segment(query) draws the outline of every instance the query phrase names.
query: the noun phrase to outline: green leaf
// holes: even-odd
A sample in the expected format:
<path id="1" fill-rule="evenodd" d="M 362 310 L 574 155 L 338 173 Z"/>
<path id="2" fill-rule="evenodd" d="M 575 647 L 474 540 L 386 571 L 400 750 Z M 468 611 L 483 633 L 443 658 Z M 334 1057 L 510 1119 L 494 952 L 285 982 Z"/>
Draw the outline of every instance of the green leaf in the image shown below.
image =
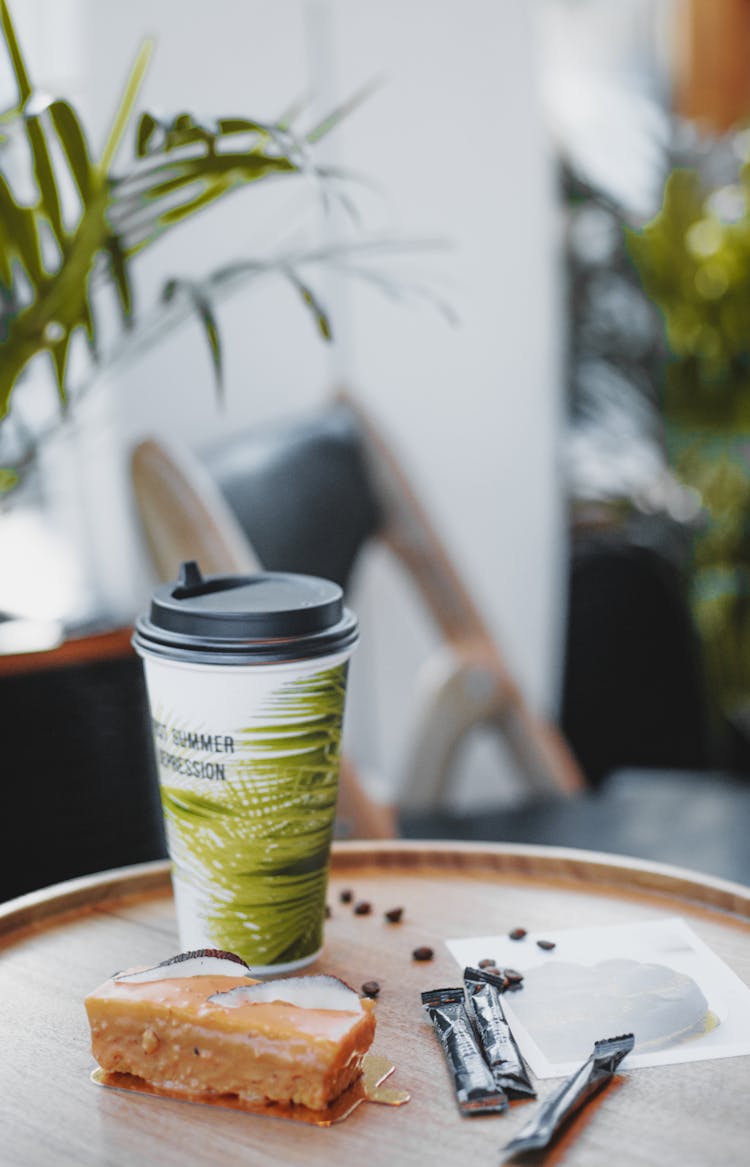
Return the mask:
<path id="1" fill-rule="evenodd" d="M 14 469 L 0 467 L 0 494 L 6 493 L 14 488 L 19 483 L 19 475 Z"/>
<path id="2" fill-rule="evenodd" d="M 140 194 L 143 201 L 153 201 L 199 183 L 208 191 L 213 183 L 226 190 L 226 179 L 237 184 L 254 182 L 273 174 L 284 174 L 295 172 L 298 168 L 286 157 L 281 158 L 253 152 L 214 154 L 172 161 L 156 169 L 154 182 Z"/>
<path id="3" fill-rule="evenodd" d="M 149 146 L 156 131 L 159 125 L 158 121 L 151 113 L 145 112 L 139 118 L 136 135 L 136 156 L 140 158 L 146 156 L 149 151 Z"/>
<path id="4" fill-rule="evenodd" d="M 126 253 L 129 258 L 154 242 L 165 230 L 182 222 L 230 191 L 271 176 L 296 173 L 298 169 L 289 159 L 251 152 L 202 155 L 155 165 L 144 173 L 135 173 L 114 183 L 110 218 L 119 234 L 126 240 Z M 144 219 L 144 207 L 151 205 L 153 212 L 151 220 Z M 138 235 L 135 244 L 128 241 L 131 231 Z M 157 205 L 164 200 L 164 210 Z"/>
<path id="5" fill-rule="evenodd" d="M 216 123 L 219 135 L 223 137 L 238 134 L 254 133 L 265 139 L 273 138 L 283 128 L 279 126 L 273 126 L 247 118 L 231 117 L 218 118 Z"/>
<path id="6" fill-rule="evenodd" d="M 9 52 L 18 88 L 19 98 L 19 106 L 24 104 L 32 92 L 32 86 L 25 65 L 6 0 L 0 0 L 0 22 L 2 26 L 4 38 Z"/>
<path id="7" fill-rule="evenodd" d="M 57 184 L 46 140 L 39 116 L 26 116 L 26 128 L 33 159 L 35 176 L 40 197 L 39 210 L 44 213 L 50 224 L 61 249 L 65 246 L 65 232 L 62 219 L 60 200 Z"/>
<path id="8" fill-rule="evenodd" d="M 188 112 L 184 112 L 167 119 L 160 119 L 146 111 L 140 116 L 136 138 L 136 156 L 142 158 L 158 153 L 164 153 L 195 143 L 200 143 L 206 146 L 209 152 L 214 152 L 222 139 L 237 134 L 255 134 L 263 141 L 269 141 L 274 135 L 274 129 L 265 124 L 251 119 L 235 117 L 218 119 L 210 123 L 201 122 Z"/>
<path id="9" fill-rule="evenodd" d="M 51 119 L 64 152 L 83 203 L 88 201 L 92 189 L 94 173 L 84 132 L 76 113 L 67 101 L 57 100 L 50 104 L 49 111 Z"/>
<path id="10" fill-rule="evenodd" d="M 354 93 L 351 97 L 333 110 L 305 135 L 305 141 L 312 145 L 328 134 L 360 105 L 382 86 L 382 79 L 373 79 Z"/>
<path id="11" fill-rule="evenodd" d="M 210 297 L 199 282 L 186 279 L 172 278 L 163 287 L 161 298 L 164 303 L 171 303 L 177 294 L 182 294 L 187 298 L 203 326 L 211 356 L 217 392 L 220 402 L 224 400 L 223 363 L 222 350 L 218 323 Z"/>
<path id="12" fill-rule="evenodd" d="M 13 252 L 13 236 L 0 214 L 0 280 L 6 289 L 11 287 L 13 276 L 11 264 Z M 4 303 L 2 317 L 4 324 L 6 315 L 6 307 Z"/>
<path id="13" fill-rule="evenodd" d="M 153 50 L 153 42 L 147 40 L 141 47 L 130 75 L 120 104 L 101 158 L 100 164 L 103 171 L 108 171 L 117 152 L 122 136 L 129 121 Z"/>
<path id="14" fill-rule="evenodd" d="M 87 298 L 84 304 L 83 317 L 82 326 L 91 352 L 94 358 L 98 360 L 97 336 L 95 318 L 91 301 Z"/>
<path id="15" fill-rule="evenodd" d="M 58 396 L 63 407 L 67 407 L 66 374 L 67 361 L 72 332 L 68 332 L 57 342 L 50 346 L 50 352 L 55 372 Z"/>
<path id="16" fill-rule="evenodd" d="M 21 260 L 32 283 L 38 286 L 43 282 L 46 274 L 43 268 L 37 224 L 34 210 L 17 204 L 3 175 L 0 173 L 0 221 L 3 227 L 3 234 L 7 241 L 9 258 L 14 254 Z"/>
<path id="17" fill-rule="evenodd" d="M 312 313 L 322 337 L 327 341 L 332 341 L 332 330 L 329 316 L 310 286 L 303 282 L 296 272 L 292 268 L 286 267 L 283 272 L 287 278 L 297 290 L 304 303 Z"/>
<path id="18" fill-rule="evenodd" d="M 132 292 L 127 267 L 126 256 L 116 235 L 110 235 L 103 245 L 109 257 L 109 267 L 117 293 L 122 313 L 123 322 L 126 326 L 130 326 L 132 315 Z"/>

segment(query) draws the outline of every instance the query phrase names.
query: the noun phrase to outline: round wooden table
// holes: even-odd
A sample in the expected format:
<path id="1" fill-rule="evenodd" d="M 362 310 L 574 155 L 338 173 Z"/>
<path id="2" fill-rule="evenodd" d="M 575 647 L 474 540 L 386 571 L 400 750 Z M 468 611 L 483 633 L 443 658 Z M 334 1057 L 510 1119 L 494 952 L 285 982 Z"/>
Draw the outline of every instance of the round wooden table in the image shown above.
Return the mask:
<path id="1" fill-rule="evenodd" d="M 0 1113 L 3 1117 L 1 1161 L 11 1167 L 141 1167 L 217 1167 L 238 1163 L 382 1167 L 497 1164 L 500 1150 L 528 1119 L 531 1103 L 514 1104 L 508 1115 L 466 1119 L 457 1112 L 443 1057 L 419 1002 L 422 989 L 460 983 L 460 971 L 442 941 L 452 937 L 503 933 L 518 925 L 537 930 L 684 916 L 698 935 L 750 985 L 750 888 L 659 865 L 588 852 L 518 845 L 391 843 L 340 843 L 334 847 L 325 950 L 314 969 L 336 973 L 356 987 L 373 978 L 381 983 L 375 1053 L 385 1054 L 397 1065 L 392 1084 L 411 1092 L 411 1102 L 397 1109 L 365 1103 L 341 1124 L 326 1128 L 96 1087 L 89 1079 L 93 1067 L 83 997 L 115 970 L 134 963 L 154 963 L 179 950 L 167 863 L 152 863 L 68 882 L 0 906 Z M 743 1167 L 748 1161 L 747 1101 L 750 1090 L 750 1057 L 627 1071 L 574 1120 L 543 1162 L 595 1167 L 640 1164 L 658 1167 Z M 344 888 L 372 905 L 371 914 L 357 915 L 339 899 Z M 411 950 L 424 944 L 434 948 L 433 962 L 415 963 Z M 405 909 L 401 924 L 388 924 L 382 913 L 397 906 Z M 538 1082 L 540 1099 L 552 1092 L 557 1082 Z"/>

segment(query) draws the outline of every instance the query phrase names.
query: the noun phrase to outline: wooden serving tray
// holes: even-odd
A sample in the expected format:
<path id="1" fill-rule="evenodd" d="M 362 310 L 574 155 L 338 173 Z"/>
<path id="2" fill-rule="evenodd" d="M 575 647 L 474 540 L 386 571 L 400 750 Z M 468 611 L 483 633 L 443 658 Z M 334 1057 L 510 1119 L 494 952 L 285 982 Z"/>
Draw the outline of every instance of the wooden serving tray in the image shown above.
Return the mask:
<path id="1" fill-rule="evenodd" d="M 532 1103 L 515 1103 L 508 1115 L 466 1119 L 458 1114 L 441 1051 L 419 1004 L 422 989 L 459 983 L 461 973 L 442 942 L 449 937 L 507 932 L 518 925 L 534 931 L 682 915 L 710 947 L 750 985 L 750 889 L 686 871 L 587 852 L 517 845 L 390 843 L 339 843 L 334 849 L 324 954 L 311 969 L 335 973 L 356 987 L 375 978 L 381 985 L 375 1053 L 389 1057 L 397 1066 L 390 1083 L 411 1093 L 411 1102 L 397 1109 L 363 1105 L 343 1123 L 326 1128 L 95 1087 L 83 997 L 116 969 L 135 962 L 153 963 L 179 950 L 167 863 L 146 864 L 76 880 L 0 905 L 0 1103 L 4 1117 L 2 1161 L 21 1167 L 67 1164 L 116 1167 L 198 1167 L 236 1163 L 386 1165 L 497 1164 L 500 1150 L 528 1119 Z M 543 1162 L 584 1167 L 625 1164 L 742 1167 L 748 1162 L 747 1100 L 750 1089 L 750 1057 L 627 1072 L 576 1119 Z M 339 899 L 343 889 L 372 905 L 370 914 L 358 915 Z M 411 951 L 426 944 L 435 950 L 432 962 L 414 962 Z M 389 924 L 382 913 L 397 906 L 405 909 L 401 924 Z M 543 1099 L 557 1083 L 541 1082 L 538 1095 Z"/>

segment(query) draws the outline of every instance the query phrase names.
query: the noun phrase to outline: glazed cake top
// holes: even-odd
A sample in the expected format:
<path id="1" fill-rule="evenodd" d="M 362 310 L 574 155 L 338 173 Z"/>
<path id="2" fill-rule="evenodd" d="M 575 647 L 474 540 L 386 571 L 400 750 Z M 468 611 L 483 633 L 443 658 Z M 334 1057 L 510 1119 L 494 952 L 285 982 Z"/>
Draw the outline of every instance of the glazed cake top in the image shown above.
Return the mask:
<path id="1" fill-rule="evenodd" d="M 129 982 L 110 978 L 86 998 L 86 1003 L 96 1001 L 100 1012 L 108 1007 L 119 1013 L 123 1005 L 134 1018 L 141 1014 L 145 1022 L 155 1008 L 168 1012 L 172 1018 L 199 1024 L 230 1034 L 252 1033 L 279 1040 L 305 1038 L 315 1042 L 337 1044 L 373 1007 L 371 1000 L 359 1000 L 359 1009 L 351 1011 L 302 1007 L 279 999 L 269 1002 L 244 1002 L 225 1005 L 208 999 L 215 994 L 259 983 L 248 976 L 197 975 L 188 977 L 170 977 L 140 982 Z"/>

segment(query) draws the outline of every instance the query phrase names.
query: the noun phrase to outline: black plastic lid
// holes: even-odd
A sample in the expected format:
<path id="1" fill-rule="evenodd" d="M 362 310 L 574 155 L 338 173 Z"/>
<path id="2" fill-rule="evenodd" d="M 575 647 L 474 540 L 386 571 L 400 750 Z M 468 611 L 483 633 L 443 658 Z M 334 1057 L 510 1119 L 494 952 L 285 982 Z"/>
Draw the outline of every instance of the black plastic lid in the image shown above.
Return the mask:
<path id="1" fill-rule="evenodd" d="M 343 605 L 343 592 L 338 584 L 318 577 L 286 573 L 263 573 L 204 577 L 195 561 L 182 564 L 178 581 L 158 587 L 153 593 L 149 616 L 137 620 L 133 641 L 137 651 L 188 662 L 208 664 L 272 663 L 327 655 L 352 647 L 357 638 L 357 618 Z"/>

